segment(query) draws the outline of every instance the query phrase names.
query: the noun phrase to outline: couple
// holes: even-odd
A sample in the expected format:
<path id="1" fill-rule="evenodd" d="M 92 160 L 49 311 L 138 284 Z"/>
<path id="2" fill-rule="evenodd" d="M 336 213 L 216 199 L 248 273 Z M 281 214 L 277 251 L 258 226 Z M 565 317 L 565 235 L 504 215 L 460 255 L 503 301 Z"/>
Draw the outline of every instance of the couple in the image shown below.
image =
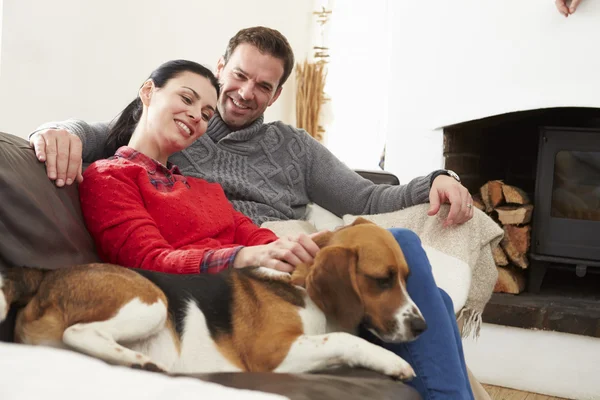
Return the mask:
<path id="1" fill-rule="evenodd" d="M 293 53 L 285 37 L 275 30 L 262 27 L 243 29 L 230 40 L 224 55 L 217 64 L 216 78 L 202 66 L 188 61 L 171 61 L 160 66 L 141 87 L 137 97 L 120 115 L 114 123 L 89 125 L 81 120 L 43 126 L 30 138 L 39 160 L 46 162 L 48 175 L 59 187 L 81 179 L 81 160 L 89 162 L 112 156 L 88 167 L 80 186 L 82 206 L 87 225 L 104 260 L 127 266 L 177 273 L 217 272 L 225 268 L 260 265 L 290 272 L 299 262 L 310 262 L 318 250 L 311 237 L 278 238 L 270 231 L 256 226 L 268 220 L 301 219 L 309 202 L 314 202 L 338 215 L 381 213 L 427 202 L 431 202 L 430 215 L 436 215 L 442 202 L 450 202 L 451 208 L 446 224 L 462 224 L 472 217 L 472 200 L 466 189 L 445 171 L 439 170 L 401 186 L 376 185 L 360 177 L 304 132 L 281 122 L 263 123 L 263 113 L 278 97 L 294 65 Z M 450 297 L 436 286 L 428 260 L 417 236 L 406 229 L 391 229 L 412 270 L 406 286 L 409 293 L 424 315 L 429 327 L 416 341 L 404 344 L 383 344 L 366 332 L 361 333 L 367 338 L 393 351 L 410 363 L 418 375 L 410 384 L 418 390 L 423 398 L 472 399 L 459 333 Z"/>

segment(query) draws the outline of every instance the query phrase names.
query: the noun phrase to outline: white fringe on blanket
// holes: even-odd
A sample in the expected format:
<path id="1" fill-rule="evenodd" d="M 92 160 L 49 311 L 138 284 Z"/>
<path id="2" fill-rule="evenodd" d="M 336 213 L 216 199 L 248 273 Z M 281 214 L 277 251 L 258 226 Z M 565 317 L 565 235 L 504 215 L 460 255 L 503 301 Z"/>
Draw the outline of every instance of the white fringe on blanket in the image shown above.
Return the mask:
<path id="1" fill-rule="evenodd" d="M 467 338 L 471 335 L 475 340 L 479 337 L 482 321 L 482 313 L 474 311 L 473 309 L 463 308 L 457 316 L 457 320 L 460 327 L 462 323 L 461 334 L 463 338 Z"/>

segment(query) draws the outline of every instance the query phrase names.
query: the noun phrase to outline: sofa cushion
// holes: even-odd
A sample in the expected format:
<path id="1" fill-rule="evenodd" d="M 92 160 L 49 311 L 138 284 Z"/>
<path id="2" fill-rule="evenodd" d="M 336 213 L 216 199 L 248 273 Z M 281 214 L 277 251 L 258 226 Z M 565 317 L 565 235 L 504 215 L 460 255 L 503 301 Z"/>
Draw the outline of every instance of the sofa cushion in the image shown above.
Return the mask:
<path id="1" fill-rule="evenodd" d="M 0 231 L 2 239 L 0 243 L 0 267 L 27 266 L 49 269 L 53 269 L 71 265 L 99 261 L 92 239 L 86 229 L 80 209 L 79 199 L 76 184 L 59 189 L 46 176 L 45 165 L 37 160 L 33 151 L 26 140 L 15 136 L 0 132 L 0 216 Z"/>

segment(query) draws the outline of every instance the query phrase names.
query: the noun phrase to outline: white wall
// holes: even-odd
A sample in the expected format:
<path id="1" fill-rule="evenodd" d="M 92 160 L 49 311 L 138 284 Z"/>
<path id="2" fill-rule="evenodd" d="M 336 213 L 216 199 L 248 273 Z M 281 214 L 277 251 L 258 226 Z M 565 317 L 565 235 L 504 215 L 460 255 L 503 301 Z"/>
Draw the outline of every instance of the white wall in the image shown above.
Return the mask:
<path id="1" fill-rule="evenodd" d="M 395 0 L 324 0 L 328 6 L 333 8 L 327 39 L 331 57 L 328 70 L 326 91 L 331 100 L 327 105 L 330 109 L 331 116 L 325 137 L 326 146 L 341 160 L 352 168 L 363 169 L 377 169 L 385 144 L 388 96 L 389 92 L 384 82 L 389 80 L 388 59 L 384 56 L 387 52 L 390 27 L 386 22 L 386 8 L 388 3 Z"/>
<path id="2" fill-rule="evenodd" d="M 313 0 L 202 1 L 198 0 L 112 0 L 94 1 L 68 0 L 4 0 L 0 53 L 0 130 L 24 137 L 35 127 L 44 122 L 74 117 L 90 121 L 111 120 L 136 94 L 139 86 L 156 66 L 169 59 L 187 58 L 214 68 L 230 37 L 244 27 L 263 25 L 280 30 L 290 41 L 298 61 L 305 59 L 310 47 L 310 30 L 313 23 L 312 12 Z M 266 120 L 280 119 L 295 124 L 295 78 L 292 74 L 279 100 L 267 111 Z"/>
<path id="3" fill-rule="evenodd" d="M 1 65 L 2 67 L 1 63 L 2 57 L 1 58 L 2 52 L 1 53 L 2 43 L 2 29 L 3 11 L 3 1 L 5 0 L 0 0 L 0 77 L 1 75 L 1 70 L 2 72 Z"/>
<path id="4" fill-rule="evenodd" d="M 445 125 L 513 111 L 558 106 L 583 106 L 600 107 L 600 1 L 583 0 L 575 14 L 566 19 L 558 13 L 552 0 L 511 0 L 493 1 L 471 0 L 435 0 L 427 2 L 390 2 L 388 13 L 392 22 L 391 70 L 395 78 L 388 83 L 390 116 L 387 143 L 386 168 L 395 173 L 404 181 L 442 166 L 442 132 L 435 129 Z"/>

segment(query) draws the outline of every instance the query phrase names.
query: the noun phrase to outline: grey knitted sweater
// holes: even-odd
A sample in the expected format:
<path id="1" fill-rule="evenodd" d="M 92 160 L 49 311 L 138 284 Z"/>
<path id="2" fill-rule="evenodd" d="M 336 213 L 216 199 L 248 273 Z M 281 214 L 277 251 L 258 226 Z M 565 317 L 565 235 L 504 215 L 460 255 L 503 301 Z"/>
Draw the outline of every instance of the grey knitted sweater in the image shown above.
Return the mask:
<path id="1" fill-rule="evenodd" d="M 262 116 L 247 128 L 232 132 L 218 114 L 210 120 L 207 132 L 187 149 L 172 156 L 169 161 L 179 166 L 183 174 L 219 183 L 236 209 L 247 215 L 257 224 L 272 220 L 303 219 L 308 203 L 312 201 L 339 216 L 346 214 L 372 214 L 392 211 L 428 201 L 431 175 L 414 179 L 407 184 L 398 186 L 376 185 L 351 170 L 322 145 L 304 131 L 280 122 L 264 123 Z M 57 127 L 64 128 L 80 137 L 83 142 L 83 162 L 92 162 L 101 158 L 109 124 L 105 123 L 89 124 L 83 121 L 71 119 L 63 122 L 46 124 L 40 128 Z"/>

